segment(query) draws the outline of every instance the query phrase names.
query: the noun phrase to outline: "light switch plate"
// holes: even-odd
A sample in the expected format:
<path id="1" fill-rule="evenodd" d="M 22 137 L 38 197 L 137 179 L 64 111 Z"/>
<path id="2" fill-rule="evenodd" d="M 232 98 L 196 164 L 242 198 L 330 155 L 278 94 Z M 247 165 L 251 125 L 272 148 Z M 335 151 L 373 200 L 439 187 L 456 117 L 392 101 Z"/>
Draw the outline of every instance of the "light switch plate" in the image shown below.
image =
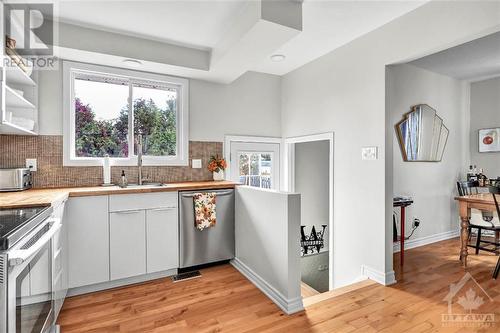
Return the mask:
<path id="1" fill-rule="evenodd" d="M 377 147 L 373 146 L 375 147 L 363 147 L 362 150 L 362 160 L 377 160 L 378 158 L 378 151 Z"/>
<path id="2" fill-rule="evenodd" d="M 37 171 L 37 159 L 26 159 L 26 168 L 29 168 L 31 172 Z"/>
<path id="3" fill-rule="evenodd" d="M 198 169 L 202 168 L 202 160 L 200 159 L 192 159 L 192 168 L 194 168 Z"/>

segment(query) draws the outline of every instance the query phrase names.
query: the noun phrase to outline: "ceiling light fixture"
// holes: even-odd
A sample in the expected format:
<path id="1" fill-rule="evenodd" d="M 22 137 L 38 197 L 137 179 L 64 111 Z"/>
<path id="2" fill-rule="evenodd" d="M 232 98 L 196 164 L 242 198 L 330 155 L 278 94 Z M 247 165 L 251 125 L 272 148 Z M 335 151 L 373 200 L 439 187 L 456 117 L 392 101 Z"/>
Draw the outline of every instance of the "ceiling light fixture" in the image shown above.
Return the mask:
<path id="1" fill-rule="evenodd" d="M 123 63 L 131 67 L 137 68 L 138 67 L 142 66 L 142 62 L 141 62 L 137 60 L 131 59 L 126 59 L 122 61 L 124 62 Z"/>
<path id="2" fill-rule="evenodd" d="M 286 56 L 281 54 L 275 54 L 270 57 L 271 61 L 276 62 L 281 62 L 285 60 Z"/>

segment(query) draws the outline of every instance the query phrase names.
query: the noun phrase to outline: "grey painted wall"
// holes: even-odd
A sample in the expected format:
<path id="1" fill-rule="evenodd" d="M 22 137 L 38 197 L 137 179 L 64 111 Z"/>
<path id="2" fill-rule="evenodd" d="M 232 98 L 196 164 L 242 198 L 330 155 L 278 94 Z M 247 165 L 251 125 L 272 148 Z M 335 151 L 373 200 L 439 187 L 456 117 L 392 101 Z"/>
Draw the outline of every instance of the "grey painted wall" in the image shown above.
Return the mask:
<path id="1" fill-rule="evenodd" d="M 329 270 L 318 271 L 319 265 L 329 265 L 328 254 L 328 235 L 330 228 L 328 221 L 329 215 L 329 141 L 315 141 L 295 144 L 295 192 L 301 194 L 301 224 L 306 226 L 305 231 L 308 236 L 314 224 L 316 231 L 321 231 L 321 224 L 327 224 L 327 231 L 324 236 L 325 244 L 323 251 L 327 251 L 322 254 L 303 257 L 301 259 L 301 276 L 303 281 L 318 291 L 323 292 L 328 290 L 329 282 L 328 278 Z"/>
<path id="2" fill-rule="evenodd" d="M 248 72 L 229 85 L 190 79 L 190 84 L 189 139 L 195 141 L 223 141 L 225 134 L 269 136 L 281 137 L 281 78 L 278 76 L 253 72 Z M 62 115 L 62 71 L 41 71 L 39 77 L 39 94 L 40 134 L 47 135 L 62 135 L 63 124 Z"/>
<path id="3" fill-rule="evenodd" d="M 487 34 L 500 29 L 500 2 L 448 1 L 431 1 L 411 12 L 367 34 L 284 76 L 282 84 L 282 129 L 284 137 L 290 137 L 331 131 L 335 133 L 334 154 L 334 249 L 336 257 L 333 269 L 336 288 L 351 283 L 360 277 L 361 268 L 367 267 L 376 272 L 372 277 L 382 283 L 393 281 L 392 250 L 392 212 L 393 124 L 386 116 L 385 86 L 386 78 L 385 65 L 407 62 Z M 362 146 L 378 146 L 380 159 L 373 161 L 361 161 L 361 151 Z M 362 207 L 357 199 L 361 194 L 364 199 Z M 346 237 L 353 234 L 357 237 Z"/>
<path id="4" fill-rule="evenodd" d="M 321 253 L 303 257 L 301 257 L 301 280 L 308 285 L 313 288 L 320 293 L 325 292 L 329 290 L 329 270 L 318 270 L 319 266 L 329 265 L 329 256 L 328 252 L 321 252 Z"/>
<path id="5" fill-rule="evenodd" d="M 471 83 L 470 104 L 470 141 L 471 163 L 477 165 L 478 168 L 483 168 L 487 176 L 491 178 L 495 178 L 500 176 L 500 152 L 492 153 L 479 153 L 478 146 L 478 130 L 484 128 L 491 128 L 500 127 L 500 78 L 496 78 L 483 81 Z"/>
<path id="6" fill-rule="evenodd" d="M 468 106 L 468 83 L 410 65 L 397 65 L 388 67 L 388 96 L 391 121 L 394 125 L 402 119 L 402 115 L 410 110 L 411 105 L 425 103 L 436 109 L 437 113 L 443 120 L 445 125 L 450 131 L 442 162 L 404 162 L 401 153 L 395 130 L 393 130 L 393 171 L 394 191 L 395 195 L 408 195 L 414 198 L 414 204 L 407 208 L 406 230 L 411 230 L 413 217 L 421 219 L 421 225 L 415 232 L 411 239 L 416 239 L 459 229 L 458 211 L 454 201 L 456 194 L 456 181 L 463 176 L 467 162 L 467 152 L 468 124 L 467 120 Z M 400 209 L 394 209 L 398 214 Z"/>
<path id="7" fill-rule="evenodd" d="M 295 192 L 301 194 L 301 224 L 307 226 L 306 231 L 308 235 L 312 226 L 315 225 L 317 229 L 323 224 L 328 225 L 329 211 L 329 207 L 328 203 L 329 197 L 329 141 L 315 141 L 295 144 Z M 329 249 L 326 242 L 325 250 Z"/>

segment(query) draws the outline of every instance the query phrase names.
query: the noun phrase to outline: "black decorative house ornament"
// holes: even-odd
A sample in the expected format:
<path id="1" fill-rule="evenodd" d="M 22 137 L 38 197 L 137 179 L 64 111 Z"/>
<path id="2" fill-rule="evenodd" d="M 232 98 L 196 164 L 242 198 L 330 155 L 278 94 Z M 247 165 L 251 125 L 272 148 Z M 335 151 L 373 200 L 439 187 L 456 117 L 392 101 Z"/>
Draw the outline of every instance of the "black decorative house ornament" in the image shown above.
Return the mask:
<path id="1" fill-rule="evenodd" d="M 322 231 L 316 232 L 315 226 L 312 226 L 311 232 L 309 236 L 306 236 L 305 231 L 305 226 L 301 226 L 301 238 L 300 242 L 301 246 L 301 257 L 308 254 L 319 253 L 324 246 L 324 238 L 325 232 L 327 225 L 322 225 Z"/>

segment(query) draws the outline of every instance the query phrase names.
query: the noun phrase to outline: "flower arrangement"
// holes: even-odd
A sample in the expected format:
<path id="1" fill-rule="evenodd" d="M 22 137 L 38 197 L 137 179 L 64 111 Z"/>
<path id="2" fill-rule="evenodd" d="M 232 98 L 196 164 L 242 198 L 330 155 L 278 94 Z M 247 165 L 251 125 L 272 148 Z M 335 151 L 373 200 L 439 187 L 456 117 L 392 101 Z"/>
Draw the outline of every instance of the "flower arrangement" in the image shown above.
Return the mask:
<path id="1" fill-rule="evenodd" d="M 215 172 L 217 173 L 222 170 L 223 171 L 226 169 L 227 165 L 227 164 L 224 158 L 219 158 L 217 154 L 216 156 L 211 156 L 210 161 L 209 159 L 208 170 L 211 172 Z"/>

